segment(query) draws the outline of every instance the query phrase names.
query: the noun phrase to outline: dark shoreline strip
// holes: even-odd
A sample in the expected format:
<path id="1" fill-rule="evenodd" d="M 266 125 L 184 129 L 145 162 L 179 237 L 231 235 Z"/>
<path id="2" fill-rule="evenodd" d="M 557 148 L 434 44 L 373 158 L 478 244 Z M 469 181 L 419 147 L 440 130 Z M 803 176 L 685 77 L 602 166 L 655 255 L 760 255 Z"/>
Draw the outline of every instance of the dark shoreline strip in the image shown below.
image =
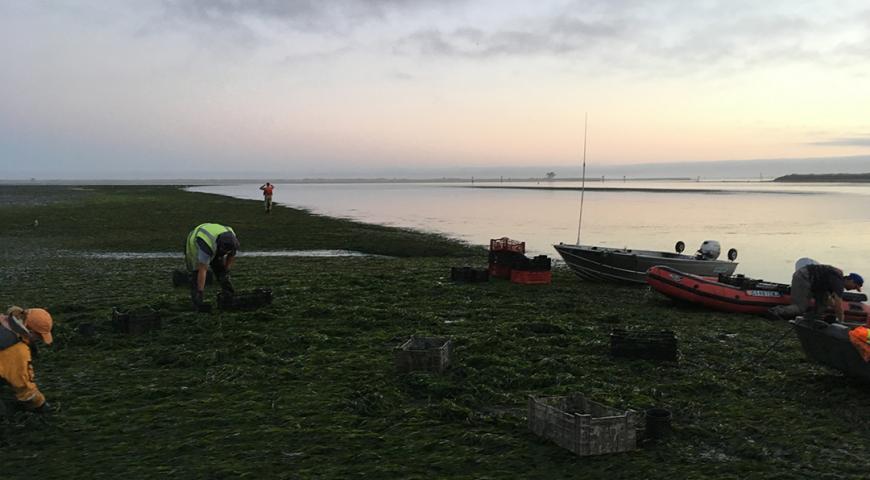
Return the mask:
<path id="1" fill-rule="evenodd" d="M 753 190 L 704 189 L 666 188 L 634 187 L 623 188 L 615 187 L 586 187 L 585 191 L 618 192 L 667 193 L 690 193 L 713 194 L 767 194 L 790 195 L 813 195 L 824 194 L 827 192 L 804 192 L 775 190 L 777 191 Z M 458 188 L 497 189 L 542 190 L 551 191 L 581 191 L 581 187 L 550 187 L 528 186 L 469 186 L 458 186 Z"/>

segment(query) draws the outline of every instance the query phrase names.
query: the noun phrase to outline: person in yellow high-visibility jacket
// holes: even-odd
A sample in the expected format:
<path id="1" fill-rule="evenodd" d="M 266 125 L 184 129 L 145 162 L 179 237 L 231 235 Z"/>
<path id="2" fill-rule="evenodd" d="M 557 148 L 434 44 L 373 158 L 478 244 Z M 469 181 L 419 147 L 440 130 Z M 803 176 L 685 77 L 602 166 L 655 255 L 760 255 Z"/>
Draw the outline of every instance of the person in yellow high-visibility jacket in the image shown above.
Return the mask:
<path id="1" fill-rule="evenodd" d="M 51 333 L 53 322 L 49 313 L 45 310 L 40 308 L 22 309 L 18 307 L 13 307 L 4 315 L 0 315 L 0 378 L 10 385 L 17 400 L 23 404 L 25 408 L 42 413 L 49 408 L 44 395 L 40 391 L 35 383 L 35 376 L 32 364 L 32 351 L 39 340 L 50 346 L 53 340 Z"/>
<path id="2" fill-rule="evenodd" d="M 197 226 L 188 234 L 185 251 L 185 260 L 188 271 L 192 272 L 192 288 L 191 295 L 194 306 L 199 307 L 204 304 L 203 295 L 208 270 L 210 267 L 221 286 L 222 291 L 232 295 L 235 291 L 230 280 L 229 273 L 240 245 L 233 228 L 214 223 L 205 223 Z"/>

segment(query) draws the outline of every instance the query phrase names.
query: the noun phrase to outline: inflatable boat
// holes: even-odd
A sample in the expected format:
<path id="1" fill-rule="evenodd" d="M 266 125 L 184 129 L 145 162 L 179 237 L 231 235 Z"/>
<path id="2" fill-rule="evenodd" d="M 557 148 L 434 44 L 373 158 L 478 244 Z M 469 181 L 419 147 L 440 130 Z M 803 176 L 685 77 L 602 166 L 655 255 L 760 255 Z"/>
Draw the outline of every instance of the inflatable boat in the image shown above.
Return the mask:
<path id="1" fill-rule="evenodd" d="M 870 364 L 864 360 L 849 340 L 849 327 L 838 323 L 830 324 L 819 321 L 814 321 L 799 317 L 791 322 L 805 355 L 812 362 L 838 370 L 850 376 L 870 382 Z"/>
<path id="2" fill-rule="evenodd" d="M 647 271 L 647 283 L 655 290 L 671 298 L 723 311 L 756 314 L 764 314 L 769 308 L 779 305 L 786 305 L 790 303 L 790 286 L 745 277 L 741 275 L 710 277 L 689 274 L 667 266 L 654 266 Z M 845 292 L 843 300 L 844 322 L 851 324 L 864 324 L 870 317 L 870 305 L 863 303 L 868 298 L 861 293 Z"/>

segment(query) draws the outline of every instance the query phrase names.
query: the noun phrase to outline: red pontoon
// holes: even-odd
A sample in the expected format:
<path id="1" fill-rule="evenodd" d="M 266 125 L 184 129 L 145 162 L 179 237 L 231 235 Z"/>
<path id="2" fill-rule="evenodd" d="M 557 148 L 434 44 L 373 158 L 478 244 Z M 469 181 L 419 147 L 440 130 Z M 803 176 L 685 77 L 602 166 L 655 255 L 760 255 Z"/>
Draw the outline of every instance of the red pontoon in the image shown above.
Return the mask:
<path id="1" fill-rule="evenodd" d="M 748 278 L 741 275 L 732 276 L 706 277 L 690 274 L 665 266 L 653 266 L 647 272 L 647 282 L 652 288 L 669 297 L 723 311 L 756 314 L 764 314 L 770 307 L 790 304 L 790 286 Z M 864 294 L 845 292 L 843 301 L 844 321 L 848 323 L 865 323 L 870 317 L 870 305 L 863 303 L 867 298 Z"/>

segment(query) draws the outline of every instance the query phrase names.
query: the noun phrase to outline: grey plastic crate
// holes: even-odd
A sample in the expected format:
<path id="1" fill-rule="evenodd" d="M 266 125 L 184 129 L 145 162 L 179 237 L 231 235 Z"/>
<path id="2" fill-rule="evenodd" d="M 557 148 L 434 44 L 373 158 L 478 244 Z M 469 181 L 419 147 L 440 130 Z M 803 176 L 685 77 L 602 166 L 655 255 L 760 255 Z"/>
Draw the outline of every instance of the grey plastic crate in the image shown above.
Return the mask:
<path id="1" fill-rule="evenodd" d="M 528 425 L 530 430 L 538 436 L 548 439 L 580 456 L 596 455 L 629 451 L 637 447 L 637 427 L 640 415 L 633 410 L 622 411 L 602 405 L 588 399 L 581 392 L 564 396 L 542 397 L 528 396 Z"/>
<path id="2" fill-rule="evenodd" d="M 427 371 L 437 373 L 443 372 L 450 364 L 453 345 L 451 339 L 436 337 L 412 337 L 397 348 L 394 357 L 397 370 L 402 373 L 406 373 L 414 371 Z"/>

